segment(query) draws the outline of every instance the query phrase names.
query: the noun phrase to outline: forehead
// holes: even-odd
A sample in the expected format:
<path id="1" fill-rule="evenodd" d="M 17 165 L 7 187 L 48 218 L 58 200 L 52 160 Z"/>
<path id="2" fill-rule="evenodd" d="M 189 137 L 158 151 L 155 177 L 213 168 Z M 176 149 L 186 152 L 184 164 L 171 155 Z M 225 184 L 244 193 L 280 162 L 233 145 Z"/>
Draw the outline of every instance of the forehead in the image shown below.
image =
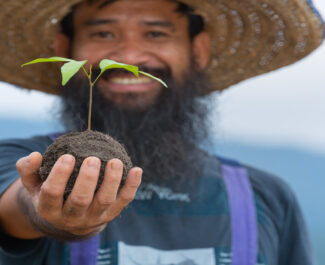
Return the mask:
<path id="1" fill-rule="evenodd" d="M 99 1 L 86 1 L 79 5 L 76 11 L 76 22 L 92 17 L 98 17 L 110 15 L 108 16 L 112 17 L 116 16 L 127 18 L 139 18 L 144 15 L 147 17 L 158 18 L 160 17 L 172 19 L 178 19 L 181 17 L 181 13 L 177 12 L 178 3 L 174 1 L 170 0 L 121 0 L 109 1 L 101 0 Z"/>

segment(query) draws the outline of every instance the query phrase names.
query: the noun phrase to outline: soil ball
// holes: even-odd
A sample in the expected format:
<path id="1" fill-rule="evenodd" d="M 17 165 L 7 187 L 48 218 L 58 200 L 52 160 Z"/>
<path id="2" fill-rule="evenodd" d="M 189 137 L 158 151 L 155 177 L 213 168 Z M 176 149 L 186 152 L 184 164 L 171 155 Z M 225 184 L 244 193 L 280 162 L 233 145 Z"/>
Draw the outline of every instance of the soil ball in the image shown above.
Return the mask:
<path id="1" fill-rule="evenodd" d="M 97 185 L 96 190 L 97 191 L 103 181 L 105 168 L 107 163 L 110 159 L 117 158 L 121 160 L 124 166 L 123 169 L 123 175 L 120 188 L 123 186 L 128 172 L 132 167 L 132 163 L 124 147 L 118 142 L 108 135 L 94 131 L 84 131 L 82 132 L 74 132 L 68 133 L 57 138 L 55 142 L 50 145 L 43 156 L 43 161 L 39 170 L 39 174 L 42 180 L 45 181 L 58 158 L 64 154 L 70 154 L 74 156 L 76 160 L 75 167 L 72 174 L 69 179 L 64 194 L 64 199 L 66 199 L 70 193 L 78 176 L 80 167 L 85 158 L 92 156 L 98 157 L 101 161 L 101 165 L 100 174 Z"/>

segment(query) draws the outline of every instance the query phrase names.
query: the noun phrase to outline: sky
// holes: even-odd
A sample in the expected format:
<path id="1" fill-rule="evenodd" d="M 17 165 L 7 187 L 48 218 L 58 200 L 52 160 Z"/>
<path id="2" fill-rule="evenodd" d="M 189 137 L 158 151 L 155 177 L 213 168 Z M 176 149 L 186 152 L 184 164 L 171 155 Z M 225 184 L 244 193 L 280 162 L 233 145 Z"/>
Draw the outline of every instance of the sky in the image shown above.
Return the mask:
<path id="1" fill-rule="evenodd" d="M 277 146 L 285 146 L 305 149 L 316 152 L 325 153 L 325 43 L 320 48 L 304 59 L 293 65 L 243 82 L 229 89 L 215 97 L 215 106 L 211 118 L 214 134 L 218 142 L 229 141 Z M 0 118 L 26 119 L 39 121 L 51 119 L 52 107 L 59 103 L 57 98 L 40 92 L 30 92 L 15 88 L 0 82 L 1 95 L 0 100 Z M 314 0 L 315 5 L 323 16 L 325 16 L 325 0 Z"/>

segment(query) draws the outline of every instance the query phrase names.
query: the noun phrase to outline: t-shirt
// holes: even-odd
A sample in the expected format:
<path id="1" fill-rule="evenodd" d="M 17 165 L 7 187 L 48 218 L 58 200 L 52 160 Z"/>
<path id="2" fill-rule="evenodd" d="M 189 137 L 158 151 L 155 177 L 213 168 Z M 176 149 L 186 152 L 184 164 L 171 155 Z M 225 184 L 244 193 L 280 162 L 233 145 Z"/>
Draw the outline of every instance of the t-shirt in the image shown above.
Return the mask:
<path id="1" fill-rule="evenodd" d="M 135 198 L 126 209 L 101 232 L 97 260 L 97 265 L 132 265 L 224 265 L 231 264 L 231 233 L 228 200 L 225 184 L 222 178 L 220 161 L 216 156 L 200 151 L 200 162 L 201 172 L 196 182 L 189 181 L 174 189 L 172 184 L 173 178 L 164 185 L 153 182 L 142 183 Z M 295 196 L 287 184 L 277 177 L 246 165 L 255 200 L 258 229 L 258 265 L 308 265 L 313 264 L 309 240 L 302 215 Z M 0 254 L 0 265 L 28 265 L 69 265 L 69 242 L 64 242 L 48 237 L 32 240 L 22 240 L 2 235 Z M 15 164 L 18 159 L 29 154 L 35 150 L 44 154 L 46 147 L 53 142 L 48 136 L 39 136 L 28 139 L 17 139 L 0 141 L 0 195 L 19 177 Z"/>

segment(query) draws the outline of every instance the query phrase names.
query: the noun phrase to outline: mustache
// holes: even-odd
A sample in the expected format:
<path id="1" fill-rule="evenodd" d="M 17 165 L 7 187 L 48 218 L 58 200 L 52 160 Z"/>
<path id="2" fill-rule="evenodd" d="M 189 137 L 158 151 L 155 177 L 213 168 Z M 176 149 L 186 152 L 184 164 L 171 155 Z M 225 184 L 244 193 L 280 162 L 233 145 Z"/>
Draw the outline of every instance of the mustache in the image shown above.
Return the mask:
<path id="1" fill-rule="evenodd" d="M 171 80 L 172 76 L 171 70 L 169 66 L 164 68 L 160 67 L 152 67 L 143 65 L 139 65 L 138 67 L 139 71 L 145 72 L 163 80 Z M 113 69 L 109 69 L 104 72 L 101 77 L 107 80 L 113 76 L 127 74 L 133 74 L 129 71 L 121 68 L 115 68 Z M 96 67 L 93 68 L 92 73 L 93 71 L 92 77 L 92 81 L 94 81 L 101 72 L 100 68 L 96 66 Z"/>

